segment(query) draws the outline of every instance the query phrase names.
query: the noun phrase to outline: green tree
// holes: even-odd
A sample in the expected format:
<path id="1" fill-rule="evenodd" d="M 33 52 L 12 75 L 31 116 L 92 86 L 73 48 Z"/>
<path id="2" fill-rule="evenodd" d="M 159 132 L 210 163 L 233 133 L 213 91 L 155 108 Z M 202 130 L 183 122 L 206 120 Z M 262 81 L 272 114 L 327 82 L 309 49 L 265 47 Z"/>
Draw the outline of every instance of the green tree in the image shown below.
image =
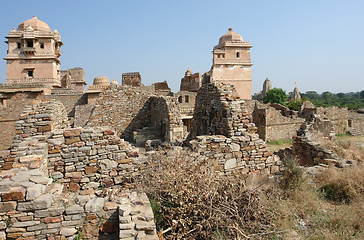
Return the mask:
<path id="1" fill-rule="evenodd" d="M 266 103 L 278 103 L 284 105 L 287 99 L 287 96 L 285 91 L 279 88 L 274 88 L 265 93 L 265 94 L 263 97 L 263 102 Z"/>
<path id="2" fill-rule="evenodd" d="M 363 99 L 364 99 L 364 91 L 363 89 L 360 93 L 360 98 Z"/>
<path id="3" fill-rule="evenodd" d="M 299 99 L 295 100 L 292 99 L 285 105 L 291 110 L 299 111 L 304 100 L 303 99 Z"/>

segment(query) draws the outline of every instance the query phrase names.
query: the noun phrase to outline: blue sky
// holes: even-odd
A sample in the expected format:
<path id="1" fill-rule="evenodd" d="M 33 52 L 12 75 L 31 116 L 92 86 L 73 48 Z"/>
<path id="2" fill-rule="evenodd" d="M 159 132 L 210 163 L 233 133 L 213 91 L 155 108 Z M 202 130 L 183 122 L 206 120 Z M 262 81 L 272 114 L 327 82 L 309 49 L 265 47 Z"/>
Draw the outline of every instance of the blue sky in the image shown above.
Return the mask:
<path id="1" fill-rule="evenodd" d="M 166 80 L 174 92 L 179 90 L 180 81 L 188 67 L 194 72 L 204 73 L 210 69 L 212 61 L 212 49 L 218 43 L 218 39 L 231 27 L 253 45 L 251 52 L 252 63 L 253 93 L 261 90 L 263 81 L 267 77 L 272 81 L 273 87 L 282 88 L 288 92 L 293 90 L 295 81 L 301 92 L 312 90 L 319 92 L 327 91 L 336 92 L 354 92 L 364 90 L 364 0 L 310 0 L 302 1 L 264 0 L 249 0 L 206 1 L 200 0 L 188 1 L 106 1 L 65 0 L 59 1 L 27 1 L 19 0 L 2 2 L 0 13 L 0 33 L 4 38 L 12 28 L 35 15 L 50 26 L 52 30 L 57 29 L 61 35 L 63 43 L 61 61 L 61 69 L 81 67 L 85 70 L 87 84 L 91 84 L 95 76 L 106 76 L 119 82 L 123 72 L 139 71 L 142 76 L 142 82 L 146 85 Z M 5 83 L 6 75 L 6 64 L 3 59 L 0 64 L 0 83 Z M 2 58 L 6 57 L 7 44 L 0 42 L 0 54 Z"/>

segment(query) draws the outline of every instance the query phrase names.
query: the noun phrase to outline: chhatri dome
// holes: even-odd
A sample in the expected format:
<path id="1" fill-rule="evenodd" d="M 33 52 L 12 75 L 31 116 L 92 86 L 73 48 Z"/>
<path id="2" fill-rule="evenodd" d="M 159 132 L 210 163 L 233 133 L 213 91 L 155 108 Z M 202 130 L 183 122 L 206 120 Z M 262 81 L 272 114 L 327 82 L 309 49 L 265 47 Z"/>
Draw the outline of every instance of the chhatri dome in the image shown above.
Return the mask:
<path id="1" fill-rule="evenodd" d="M 100 86 L 108 86 L 109 84 L 109 78 L 104 76 L 99 76 L 94 78 L 93 85 Z"/>
<path id="2" fill-rule="evenodd" d="M 33 18 L 25 21 L 19 24 L 17 30 L 20 31 L 25 30 L 30 26 L 36 31 L 44 31 L 51 32 L 51 28 L 44 22 L 40 20 L 35 16 Z"/>
<path id="3" fill-rule="evenodd" d="M 234 32 L 232 28 L 227 29 L 229 30 L 228 32 L 221 37 L 220 36 L 219 43 L 220 44 L 221 44 L 225 42 L 243 42 L 243 39 L 241 35 L 235 32 Z"/>

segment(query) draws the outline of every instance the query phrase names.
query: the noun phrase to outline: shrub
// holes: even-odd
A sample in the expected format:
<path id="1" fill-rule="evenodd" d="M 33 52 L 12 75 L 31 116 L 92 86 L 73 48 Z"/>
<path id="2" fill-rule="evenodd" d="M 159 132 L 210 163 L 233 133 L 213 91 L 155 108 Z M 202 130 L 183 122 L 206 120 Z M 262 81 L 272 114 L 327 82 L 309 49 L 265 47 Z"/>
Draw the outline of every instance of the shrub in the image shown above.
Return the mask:
<path id="1" fill-rule="evenodd" d="M 299 167 L 298 162 L 297 160 L 291 157 L 286 157 L 283 162 L 284 164 L 285 169 L 282 176 L 280 180 L 280 186 L 285 190 L 293 190 L 299 188 L 302 184 L 304 180 L 303 179 L 303 172 L 302 168 Z"/>
<path id="2" fill-rule="evenodd" d="M 291 110 L 299 111 L 304 100 L 302 99 L 294 100 L 292 99 L 285 105 Z"/>
<path id="3" fill-rule="evenodd" d="M 263 97 L 263 102 L 266 103 L 278 103 L 284 105 L 287 99 L 287 96 L 285 91 L 279 88 L 273 88 L 265 93 Z"/>
<path id="4" fill-rule="evenodd" d="M 350 199 L 349 191 L 345 185 L 344 184 L 336 183 L 328 183 L 330 184 L 326 184 L 320 188 L 320 191 L 323 196 L 328 200 L 333 201 L 345 203 L 349 203 Z"/>

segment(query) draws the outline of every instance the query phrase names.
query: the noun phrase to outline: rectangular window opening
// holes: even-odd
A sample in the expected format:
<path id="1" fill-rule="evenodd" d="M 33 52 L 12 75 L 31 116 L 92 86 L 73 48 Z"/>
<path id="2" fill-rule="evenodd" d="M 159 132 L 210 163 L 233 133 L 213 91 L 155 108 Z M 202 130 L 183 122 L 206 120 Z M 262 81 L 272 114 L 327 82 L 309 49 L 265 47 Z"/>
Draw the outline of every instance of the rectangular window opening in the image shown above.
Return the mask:
<path id="1" fill-rule="evenodd" d="M 44 49 L 44 43 L 40 43 L 40 48 L 43 49 Z"/>
<path id="2" fill-rule="evenodd" d="M 34 72 L 33 70 L 28 70 L 28 77 L 33 77 L 34 75 L 33 76 Z"/>
<path id="3" fill-rule="evenodd" d="M 33 46 L 33 41 L 27 41 L 27 47 L 32 48 Z"/>
<path id="4" fill-rule="evenodd" d="M 17 48 L 20 49 L 21 47 L 21 43 L 19 42 L 17 42 Z"/>

